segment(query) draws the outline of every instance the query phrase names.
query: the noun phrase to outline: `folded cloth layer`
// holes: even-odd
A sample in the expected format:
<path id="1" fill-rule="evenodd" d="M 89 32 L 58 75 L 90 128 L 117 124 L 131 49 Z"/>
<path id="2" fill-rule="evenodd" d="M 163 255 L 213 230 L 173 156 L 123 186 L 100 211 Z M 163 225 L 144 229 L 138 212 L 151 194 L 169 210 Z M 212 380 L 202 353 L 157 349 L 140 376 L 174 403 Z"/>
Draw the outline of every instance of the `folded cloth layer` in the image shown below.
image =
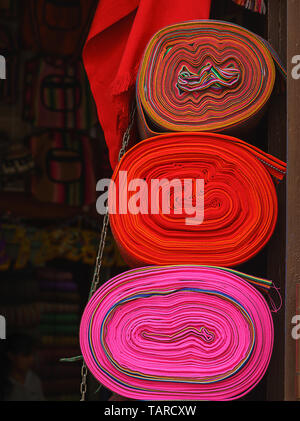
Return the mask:
<path id="1" fill-rule="evenodd" d="M 234 134 L 239 130 L 254 124 L 261 115 L 272 92 L 276 73 L 272 56 L 264 41 L 258 36 L 243 27 L 228 22 L 209 20 L 203 20 L 179 23 L 160 29 L 152 38 L 148 44 L 141 63 L 137 83 L 137 99 L 139 115 L 139 131 L 142 138 L 150 137 L 161 132 L 174 131 L 219 131 Z"/>
<path id="2" fill-rule="evenodd" d="M 80 328 L 80 343 L 83 357 L 89 369 L 98 381 L 114 392 L 129 398 L 148 400 L 229 400 L 238 398 L 246 394 L 261 380 L 268 366 L 273 346 L 273 324 L 270 311 L 262 295 L 251 285 L 241 277 L 220 268 L 207 268 L 196 266 L 167 266 L 143 268 L 129 271 L 115 277 L 101 286 L 88 303 L 83 315 Z"/>
<path id="3" fill-rule="evenodd" d="M 282 180 L 286 170 L 285 163 L 236 138 L 212 133 L 172 133 L 144 140 L 136 145 L 127 152 L 115 169 L 109 193 L 110 223 L 114 237 L 126 262 L 132 267 L 149 265 L 188 264 L 200 264 L 233 267 L 250 259 L 262 249 L 270 238 L 274 230 L 277 218 L 277 196 L 272 177 L 277 181 Z M 203 204 L 203 212 L 199 219 L 196 212 Z M 190 187 L 185 190 L 185 183 L 190 180 Z M 204 184 L 198 188 L 198 180 Z M 156 189 L 151 189 L 155 182 Z M 137 186 L 136 180 L 140 180 Z"/>
<path id="4" fill-rule="evenodd" d="M 211 0 L 189 0 L 188 5 L 182 0 L 100 0 L 94 19 L 83 53 L 84 63 L 98 111 L 99 120 L 104 131 L 106 141 L 108 145 L 111 165 L 113 169 L 117 163 L 123 134 L 128 124 L 130 101 L 134 90 L 139 64 L 147 43 L 154 33 L 165 26 L 192 19 L 208 19 Z"/>

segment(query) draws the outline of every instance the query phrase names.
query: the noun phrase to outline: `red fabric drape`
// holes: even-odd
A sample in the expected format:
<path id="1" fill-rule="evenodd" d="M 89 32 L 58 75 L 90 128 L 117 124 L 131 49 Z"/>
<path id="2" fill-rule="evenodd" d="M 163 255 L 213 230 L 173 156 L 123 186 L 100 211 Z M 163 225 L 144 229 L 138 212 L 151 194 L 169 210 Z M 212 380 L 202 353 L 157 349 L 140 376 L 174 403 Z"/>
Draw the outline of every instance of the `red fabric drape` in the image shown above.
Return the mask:
<path id="1" fill-rule="evenodd" d="M 123 133 L 127 126 L 130 103 L 134 89 L 139 64 L 146 46 L 151 37 L 160 29 L 168 25 L 189 20 L 209 18 L 211 0 L 192 0 L 186 1 L 178 0 L 100 0 L 96 12 L 83 54 L 83 59 L 97 107 L 99 119 L 103 129 L 109 150 L 110 160 L 112 167 L 116 166 Z"/>

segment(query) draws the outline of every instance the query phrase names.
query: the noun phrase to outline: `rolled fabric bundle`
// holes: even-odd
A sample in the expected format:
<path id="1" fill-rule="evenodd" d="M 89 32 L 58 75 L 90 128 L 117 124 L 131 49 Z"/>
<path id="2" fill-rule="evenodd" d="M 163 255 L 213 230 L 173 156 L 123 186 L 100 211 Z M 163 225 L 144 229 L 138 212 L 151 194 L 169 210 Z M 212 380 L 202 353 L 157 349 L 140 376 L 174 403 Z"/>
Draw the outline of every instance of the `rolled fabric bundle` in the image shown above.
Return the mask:
<path id="1" fill-rule="evenodd" d="M 42 313 L 41 316 L 40 321 L 41 323 L 46 325 L 53 324 L 58 324 L 65 326 L 72 325 L 76 325 L 76 323 L 78 323 L 79 318 L 78 313 L 71 313 L 67 314 L 59 313 Z"/>
<path id="2" fill-rule="evenodd" d="M 76 324 L 72 324 L 60 325 L 56 323 L 51 323 L 53 324 L 47 323 L 49 324 L 42 324 L 39 328 L 39 330 L 41 334 L 46 336 L 69 337 L 76 336 L 78 332 L 78 325 Z"/>
<path id="3" fill-rule="evenodd" d="M 236 138 L 214 133 L 172 133 L 145 140 L 137 144 L 126 153 L 115 169 L 109 191 L 109 208 L 111 229 L 124 260 L 132 267 L 151 265 L 186 264 L 202 264 L 226 267 L 233 267 L 250 259 L 262 249 L 271 237 L 277 220 L 277 195 L 271 176 L 280 181 L 284 176 L 287 167 L 283 162 Z M 197 221 L 197 211 L 202 199 L 204 218 Z M 191 180 L 193 190 L 184 189 L 187 180 Z M 152 186 L 160 186 L 160 195 L 153 193 Z M 136 178 L 140 180 L 139 192 L 137 192 Z M 203 187 L 198 188 L 198 180 L 203 180 Z M 132 206 L 139 200 L 141 206 Z M 165 206 L 169 201 L 169 208 Z"/>
<path id="4" fill-rule="evenodd" d="M 76 336 L 63 336 L 51 335 L 41 336 L 41 344 L 42 348 L 49 348 L 53 347 L 54 348 L 59 347 L 63 348 L 68 347 L 72 348 L 77 346 L 78 344 L 78 337 Z M 64 355 L 64 352 L 62 351 L 61 355 Z"/>
<path id="5" fill-rule="evenodd" d="M 261 294 L 239 274 L 219 268 L 192 266 L 165 266 L 163 267 L 149 267 L 131 270 L 115 277 L 101 286 L 88 303 L 82 317 L 80 329 L 80 345 L 84 359 L 89 369 L 98 381 L 114 392 L 128 398 L 147 400 L 227 400 L 236 399 L 248 393 L 262 378 L 268 366 L 273 346 L 273 324 L 269 307 Z"/>
<path id="6" fill-rule="evenodd" d="M 79 304 L 66 304 L 59 302 L 39 302 L 39 307 L 41 314 L 57 313 L 58 314 L 74 313 L 78 313 L 80 311 L 80 307 Z"/>
<path id="7" fill-rule="evenodd" d="M 267 10 L 267 8 L 264 0 L 233 0 L 234 2 L 235 3 L 246 8 L 247 9 L 254 11 L 252 12 L 257 12 L 262 14 L 266 14 Z"/>
<path id="8" fill-rule="evenodd" d="M 46 279 L 42 279 L 41 281 L 40 279 L 40 290 L 45 291 L 56 291 L 69 292 L 77 291 L 77 287 L 76 283 L 68 281 L 67 282 L 61 281 L 54 281 L 56 280 L 51 281 Z"/>
<path id="9" fill-rule="evenodd" d="M 56 304 L 60 303 L 65 304 L 74 304 L 72 303 L 76 304 L 80 302 L 80 295 L 76 292 L 72 292 L 50 291 L 42 291 L 41 289 L 40 296 L 42 302 L 48 301 L 53 302 Z"/>
<path id="10" fill-rule="evenodd" d="M 205 131 L 222 132 L 234 135 L 254 125 L 261 116 L 273 90 L 276 73 L 274 63 L 277 57 L 273 55 L 272 48 L 263 39 L 244 28 L 228 22 L 208 20 L 198 20 L 167 26 L 156 33 L 149 42 L 140 66 L 137 83 L 138 125 L 141 138 L 152 137 L 162 132 L 179 131 Z"/>

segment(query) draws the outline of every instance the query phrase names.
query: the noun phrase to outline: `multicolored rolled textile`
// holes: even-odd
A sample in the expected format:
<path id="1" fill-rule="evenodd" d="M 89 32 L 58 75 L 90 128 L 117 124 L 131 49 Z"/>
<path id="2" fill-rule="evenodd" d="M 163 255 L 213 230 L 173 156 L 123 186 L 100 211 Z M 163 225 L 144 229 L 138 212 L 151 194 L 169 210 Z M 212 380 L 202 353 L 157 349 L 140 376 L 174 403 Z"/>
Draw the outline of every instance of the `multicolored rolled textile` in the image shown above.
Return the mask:
<path id="1" fill-rule="evenodd" d="M 224 135 L 211 133 L 172 133 L 145 140 L 137 144 L 126 153 L 115 169 L 112 179 L 113 183 L 109 191 L 109 208 L 111 229 L 124 260 L 132 267 L 151 265 L 186 264 L 200 264 L 233 267 L 250 259 L 262 249 L 271 237 L 277 220 L 277 196 L 272 177 L 277 181 L 283 179 L 286 169 L 285 163 L 238 139 Z M 201 206 L 201 196 L 204 209 L 204 218 L 197 221 L 197 200 Z M 152 185 L 155 181 L 160 195 L 153 194 Z M 186 191 L 184 187 L 187 180 L 191 181 L 192 187 Z M 138 190 L 135 184 L 136 179 L 143 181 Z M 203 187 L 198 188 L 198 180 L 203 180 Z M 169 201 L 169 210 L 161 204 Z M 131 206 L 136 201 L 137 211 Z"/>
<path id="2" fill-rule="evenodd" d="M 115 277 L 101 286 L 88 303 L 83 315 L 80 328 L 80 343 L 83 357 L 89 369 L 97 380 L 112 391 L 128 398 L 147 400 L 227 400 L 236 399 L 248 393 L 262 378 L 268 366 L 273 346 L 273 323 L 269 307 L 261 294 L 239 274 L 219 268 L 192 266 L 166 266 L 141 268 L 129 271 Z"/>
<path id="3" fill-rule="evenodd" d="M 259 120 L 272 92 L 276 74 L 274 62 L 278 57 L 272 57 L 271 49 L 263 39 L 244 28 L 228 22 L 209 20 L 197 20 L 169 26 L 162 29 L 155 34 L 148 44 L 141 63 L 137 81 L 137 95 L 139 132 L 142 138 L 152 137 L 162 132 L 179 131 L 209 131 L 235 134 L 245 127 L 252 126 Z"/>
<path id="4" fill-rule="evenodd" d="M 247 9 L 254 11 L 252 12 L 257 12 L 262 14 L 266 14 L 267 10 L 267 8 L 264 0 L 233 0 L 234 2 L 235 3 L 246 8 Z"/>

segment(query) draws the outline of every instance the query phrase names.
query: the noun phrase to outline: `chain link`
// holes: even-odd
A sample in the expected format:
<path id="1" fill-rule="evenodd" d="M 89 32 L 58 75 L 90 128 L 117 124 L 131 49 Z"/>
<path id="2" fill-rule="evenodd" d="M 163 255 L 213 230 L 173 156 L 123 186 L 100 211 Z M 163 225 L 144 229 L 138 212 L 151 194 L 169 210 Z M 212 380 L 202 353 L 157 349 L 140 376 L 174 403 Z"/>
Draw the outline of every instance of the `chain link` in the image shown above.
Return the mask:
<path id="1" fill-rule="evenodd" d="M 96 260 L 94 273 L 89 295 L 89 300 L 99 287 L 100 279 L 100 272 L 105 246 L 107 234 L 109 223 L 109 216 L 108 207 L 106 207 L 106 211 L 103 218 L 103 223 L 100 240 L 97 256 Z M 132 129 L 134 124 L 134 120 L 136 111 L 136 106 L 134 105 L 131 111 L 129 122 L 129 124 L 123 135 L 122 144 L 119 154 L 119 162 L 125 153 L 128 147 Z M 87 392 L 87 377 L 88 373 L 87 366 L 83 360 L 81 371 L 81 380 L 80 389 L 81 397 L 80 401 L 85 401 Z"/>
<path id="2" fill-rule="evenodd" d="M 131 133 L 131 131 L 133 127 L 135 116 L 136 110 L 136 106 L 133 106 L 132 110 L 131 111 L 129 122 L 129 124 L 124 134 L 121 148 L 119 154 L 119 162 L 125 153 L 128 147 L 129 142 Z"/>
<path id="3" fill-rule="evenodd" d="M 103 225 L 100 240 L 99 248 L 96 260 L 95 269 L 92 283 L 90 291 L 89 298 L 90 299 L 97 289 L 98 289 L 100 280 L 100 271 L 102 264 L 103 255 L 104 251 L 108 228 L 109 222 L 109 216 L 107 208 L 103 220 Z"/>
<path id="4" fill-rule="evenodd" d="M 81 380 L 80 389 L 81 397 L 80 401 L 85 401 L 85 399 L 87 391 L 87 373 L 88 375 L 87 367 L 85 363 L 84 361 L 81 370 Z"/>

